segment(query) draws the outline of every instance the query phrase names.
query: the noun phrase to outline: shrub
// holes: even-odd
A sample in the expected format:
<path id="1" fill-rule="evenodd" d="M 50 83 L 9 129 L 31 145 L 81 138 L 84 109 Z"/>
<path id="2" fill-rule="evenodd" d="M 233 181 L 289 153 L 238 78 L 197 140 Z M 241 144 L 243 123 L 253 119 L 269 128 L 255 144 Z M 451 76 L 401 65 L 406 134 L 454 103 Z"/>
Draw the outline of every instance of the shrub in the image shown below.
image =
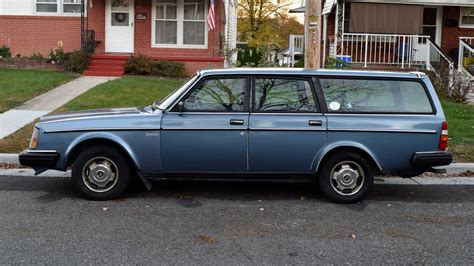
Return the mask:
<path id="1" fill-rule="evenodd" d="M 183 62 L 167 61 L 157 61 L 153 63 L 152 68 L 152 75 L 166 77 L 183 77 L 187 76 L 187 73 L 185 69 L 185 65 Z"/>
<path id="2" fill-rule="evenodd" d="M 59 47 L 61 48 L 58 48 L 52 49 L 49 55 L 49 57 L 52 63 L 62 63 L 66 58 L 66 53 L 65 53 L 63 48 Z"/>
<path id="3" fill-rule="evenodd" d="M 296 68 L 304 68 L 305 62 L 304 63 L 304 58 L 300 60 L 295 63 L 294 66 Z"/>
<path id="4" fill-rule="evenodd" d="M 89 54 L 85 51 L 79 50 L 80 51 L 76 51 L 69 53 L 65 54 L 64 58 L 63 65 L 64 70 L 72 72 L 81 73 L 86 70 L 89 64 L 90 58 Z"/>
<path id="5" fill-rule="evenodd" d="M 10 48 L 4 45 L 1 47 L 0 48 L 0 58 L 11 58 L 12 54 L 11 56 Z"/>
<path id="6" fill-rule="evenodd" d="M 350 67 L 349 63 L 340 59 L 337 59 L 333 57 L 329 57 L 328 60 L 328 62 L 325 67 L 329 69 L 345 69 L 350 68 Z"/>
<path id="7" fill-rule="evenodd" d="M 152 67 L 154 63 L 154 60 L 150 58 L 143 55 L 137 55 L 139 56 L 134 56 L 129 58 L 125 66 L 125 71 L 127 74 L 142 75 L 151 75 L 152 73 Z"/>
<path id="8" fill-rule="evenodd" d="M 132 57 L 128 60 L 125 66 L 125 71 L 127 74 L 142 75 L 150 75 L 166 77 L 182 77 L 187 76 L 184 63 L 180 62 L 170 61 L 154 61 L 153 59 L 143 55 L 137 55 L 139 56 Z"/>
<path id="9" fill-rule="evenodd" d="M 33 59 L 40 60 L 44 59 L 44 57 L 41 53 L 37 52 L 39 53 L 34 53 L 28 58 Z"/>

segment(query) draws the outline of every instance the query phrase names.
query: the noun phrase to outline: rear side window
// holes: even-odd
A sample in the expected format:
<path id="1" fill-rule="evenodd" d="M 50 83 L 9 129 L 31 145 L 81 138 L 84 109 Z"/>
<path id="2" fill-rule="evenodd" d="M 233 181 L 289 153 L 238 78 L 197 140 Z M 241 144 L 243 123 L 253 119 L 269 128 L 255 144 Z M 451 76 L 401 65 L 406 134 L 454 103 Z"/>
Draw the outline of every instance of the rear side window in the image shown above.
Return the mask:
<path id="1" fill-rule="evenodd" d="M 306 79 L 288 78 L 255 78 L 255 112 L 287 112 L 291 113 L 298 112 L 316 112 L 317 109 L 310 82 Z"/>
<path id="2" fill-rule="evenodd" d="M 351 79 L 321 78 L 321 85 L 326 104 L 329 112 L 336 113 L 409 113 L 433 114 L 433 109 L 431 103 L 425 89 L 421 83 L 416 81 L 377 80 Z"/>

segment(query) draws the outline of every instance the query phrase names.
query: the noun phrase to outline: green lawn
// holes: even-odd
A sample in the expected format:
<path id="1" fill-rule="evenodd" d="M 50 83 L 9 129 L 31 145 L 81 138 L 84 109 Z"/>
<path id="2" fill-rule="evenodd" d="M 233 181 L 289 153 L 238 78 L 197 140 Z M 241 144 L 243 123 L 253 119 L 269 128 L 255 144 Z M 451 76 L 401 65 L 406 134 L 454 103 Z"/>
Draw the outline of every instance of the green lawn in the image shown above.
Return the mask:
<path id="1" fill-rule="evenodd" d="M 0 69 L 0 114 L 12 108 L 16 107 L 33 98 L 73 79 L 75 76 L 72 74 L 62 72 L 47 70 L 34 70 L 12 69 Z"/>
<path id="2" fill-rule="evenodd" d="M 181 79 L 166 79 L 146 77 L 127 76 L 127 77 L 115 80 L 99 85 L 80 96 L 59 109 L 55 112 L 77 111 L 78 110 L 103 108 L 118 107 L 127 107 L 140 106 L 152 104 L 155 100 L 164 98 L 185 82 Z"/>
<path id="3" fill-rule="evenodd" d="M 162 99 L 185 82 L 184 80 L 152 78 L 144 77 L 135 77 L 132 76 L 118 79 L 99 85 L 78 97 L 54 112 L 55 113 L 88 109 L 106 108 L 113 107 L 125 107 L 149 105 L 158 99 Z M 0 139 L 0 153 L 17 153 L 22 151 L 28 147 L 29 143 L 29 139 L 33 130 L 34 124 L 33 122 L 4 139 Z"/>
<path id="4" fill-rule="evenodd" d="M 157 99 L 162 99 L 182 84 L 185 80 L 178 80 L 130 76 L 102 84 L 92 89 L 54 112 L 60 112 L 99 108 L 116 107 L 141 106 L 150 104 Z M 449 126 L 450 141 L 449 150 L 454 153 L 456 162 L 474 162 L 474 106 L 461 104 L 448 101 L 443 101 L 443 108 L 446 115 Z M 5 152 L 18 152 L 26 148 L 34 125 L 30 124 L 3 140 L 0 140 L 0 153 Z"/>
<path id="5" fill-rule="evenodd" d="M 450 140 L 448 149 L 454 153 L 456 162 L 474 162 L 474 105 L 466 105 L 444 100 L 443 103 L 443 107 L 448 123 Z"/>

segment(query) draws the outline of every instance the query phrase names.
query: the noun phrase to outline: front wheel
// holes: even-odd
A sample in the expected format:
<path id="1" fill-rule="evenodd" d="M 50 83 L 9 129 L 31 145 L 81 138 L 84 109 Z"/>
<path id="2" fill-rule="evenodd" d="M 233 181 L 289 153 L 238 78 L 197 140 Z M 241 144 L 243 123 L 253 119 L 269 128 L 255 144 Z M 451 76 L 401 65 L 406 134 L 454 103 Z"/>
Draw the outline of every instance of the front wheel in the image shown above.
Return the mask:
<path id="1" fill-rule="evenodd" d="M 92 200 L 108 200 L 113 199 L 123 194 L 128 186 L 130 181 L 131 171 L 129 163 L 119 151 L 107 146 L 96 146 L 88 148 L 81 153 L 76 160 L 73 166 L 72 173 L 72 179 L 75 187 L 85 198 Z"/>
<path id="2" fill-rule="evenodd" d="M 370 162 L 365 157 L 353 152 L 343 152 L 333 155 L 326 160 L 325 160 L 319 173 L 319 186 L 323 195 L 330 200 L 339 203 L 354 203 L 360 201 L 367 195 L 374 183 L 374 177 Z"/>

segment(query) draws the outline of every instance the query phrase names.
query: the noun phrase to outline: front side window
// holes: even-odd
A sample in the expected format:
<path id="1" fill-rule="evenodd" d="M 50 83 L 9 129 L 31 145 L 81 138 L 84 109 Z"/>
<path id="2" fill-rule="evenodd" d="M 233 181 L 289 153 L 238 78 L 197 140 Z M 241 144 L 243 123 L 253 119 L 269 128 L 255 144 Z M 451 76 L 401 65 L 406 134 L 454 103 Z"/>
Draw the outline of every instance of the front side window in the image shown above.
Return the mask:
<path id="1" fill-rule="evenodd" d="M 463 27 L 473 27 L 474 29 L 474 8 L 472 7 L 461 7 L 461 17 L 460 21 L 461 21 L 460 25 Z"/>
<path id="2" fill-rule="evenodd" d="M 194 88 L 190 95 L 184 100 L 184 111 L 221 112 L 240 112 L 244 111 L 247 80 L 246 78 L 220 78 L 218 79 L 209 79 L 200 83 L 197 88 Z"/>
<path id="3" fill-rule="evenodd" d="M 255 78 L 255 112 L 316 112 L 317 110 L 314 96 L 312 92 L 311 86 L 309 81 L 304 79 L 282 78 Z"/>
<path id="4" fill-rule="evenodd" d="M 328 110 L 328 112 L 337 113 L 415 113 L 430 114 L 434 112 L 427 94 L 422 84 L 416 81 L 377 80 L 349 79 L 322 78 L 321 83 L 322 89 Z"/>
<path id="5" fill-rule="evenodd" d="M 180 46 L 205 46 L 206 42 L 206 0 L 155 0 L 154 13 L 154 30 L 155 36 L 154 41 L 154 45 L 161 46 L 179 47 Z"/>
<path id="6" fill-rule="evenodd" d="M 43 13 L 58 13 L 58 1 L 60 0 L 36 0 L 36 12 Z"/>

